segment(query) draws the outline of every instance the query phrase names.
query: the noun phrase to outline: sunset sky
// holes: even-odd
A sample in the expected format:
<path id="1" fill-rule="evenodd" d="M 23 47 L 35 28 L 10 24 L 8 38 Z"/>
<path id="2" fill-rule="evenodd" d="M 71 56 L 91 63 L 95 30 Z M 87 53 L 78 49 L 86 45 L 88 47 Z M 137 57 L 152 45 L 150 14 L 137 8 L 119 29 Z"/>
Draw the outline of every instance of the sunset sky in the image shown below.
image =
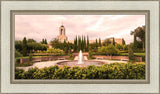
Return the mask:
<path id="1" fill-rule="evenodd" d="M 15 40 L 22 40 L 25 36 L 28 40 L 28 38 L 32 38 L 39 42 L 43 39 L 41 38 L 46 38 L 48 42 L 55 38 L 56 38 L 59 33 L 59 28 L 63 21 L 63 24 L 66 30 L 66 35 L 68 38 L 68 40 L 72 40 L 74 39 L 76 35 L 88 35 L 90 40 L 94 40 L 97 38 L 101 38 L 101 40 L 112 37 L 119 38 L 124 38 L 127 44 L 133 41 L 133 36 L 130 35 L 130 32 L 139 26 L 145 25 L 145 15 L 16 15 L 15 18 Z"/>

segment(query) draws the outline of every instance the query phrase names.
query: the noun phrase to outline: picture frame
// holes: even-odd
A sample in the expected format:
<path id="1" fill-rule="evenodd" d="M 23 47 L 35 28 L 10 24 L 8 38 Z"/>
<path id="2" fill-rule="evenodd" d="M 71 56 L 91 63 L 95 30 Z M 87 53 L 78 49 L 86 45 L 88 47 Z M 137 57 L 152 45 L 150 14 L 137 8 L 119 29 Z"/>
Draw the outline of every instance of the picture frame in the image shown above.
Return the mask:
<path id="1" fill-rule="evenodd" d="M 59 93 L 154 93 L 159 94 L 159 36 L 159 1 L 157 0 L 151 1 L 147 0 L 141 1 L 111 1 L 107 0 L 97 1 L 58 1 L 53 0 L 45 1 L 18 1 L 2 0 L 1 3 L 1 93 Z M 17 14 L 26 14 L 28 15 L 33 14 L 39 14 L 37 15 L 46 14 L 75 14 L 73 15 L 80 14 L 137 14 L 142 14 L 146 15 L 146 24 L 148 32 L 146 35 L 147 36 L 146 41 L 146 80 L 53 80 L 14 80 L 14 61 L 14 46 L 14 16 Z"/>

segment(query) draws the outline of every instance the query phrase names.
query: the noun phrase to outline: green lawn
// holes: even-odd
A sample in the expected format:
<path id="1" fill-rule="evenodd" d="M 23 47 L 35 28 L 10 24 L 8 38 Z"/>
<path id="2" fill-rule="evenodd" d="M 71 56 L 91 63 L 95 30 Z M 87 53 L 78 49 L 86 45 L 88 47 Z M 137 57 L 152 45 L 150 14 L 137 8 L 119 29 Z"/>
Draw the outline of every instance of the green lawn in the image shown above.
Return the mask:
<path id="1" fill-rule="evenodd" d="M 20 63 L 15 63 L 15 67 L 24 67 L 31 66 L 35 63 L 33 62 L 24 62 L 26 63 L 18 64 Z"/>
<path id="2" fill-rule="evenodd" d="M 145 56 L 145 53 L 134 53 L 135 56 Z M 120 55 L 127 56 L 128 56 L 128 53 L 120 53 Z"/>
<path id="3" fill-rule="evenodd" d="M 16 57 L 16 59 L 25 58 L 29 58 L 29 56 L 25 56 L 21 57 Z M 33 58 L 38 57 L 49 57 L 47 56 L 32 56 Z"/>
<path id="4" fill-rule="evenodd" d="M 134 55 L 139 56 L 145 56 L 145 53 L 134 53 Z"/>

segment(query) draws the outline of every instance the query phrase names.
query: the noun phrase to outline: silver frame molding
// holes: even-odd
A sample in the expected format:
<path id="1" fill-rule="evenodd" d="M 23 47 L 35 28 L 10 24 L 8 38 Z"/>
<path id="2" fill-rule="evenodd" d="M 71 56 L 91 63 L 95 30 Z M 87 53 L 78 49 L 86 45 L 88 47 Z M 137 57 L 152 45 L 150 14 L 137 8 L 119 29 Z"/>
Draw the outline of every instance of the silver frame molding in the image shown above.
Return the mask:
<path id="1" fill-rule="evenodd" d="M 41 1 L 41 2 L 45 1 L 49 2 L 54 1 L 75 1 L 88 2 L 88 1 L 92 2 L 115 1 L 113 2 L 124 1 L 133 1 L 137 2 L 154 1 L 159 2 L 158 8 L 159 16 L 160 16 L 160 0 L 0 0 L 0 47 L 1 45 L 0 54 L 0 71 L 0 94 L 14 94 L 21 93 L 19 94 L 25 93 L 30 94 L 67 94 L 65 93 L 74 94 L 76 93 L 83 94 L 113 94 L 112 92 L 114 92 L 114 94 L 128 94 L 132 93 L 137 94 L 143 93 L 144 94 L 160 94 L 160 89 L 157 92 L 153 87 L 157 86 L 159 86 L 160 87 L 160 65 L 156 67 L 152 66 L 153 64 L 154 63 L 150 62 L 150 58 L 152 58 L 151 61 L 153 61 L 153 55 L 151 57 L 150 52 L 152 55 L 154 50 L 152 50 L 153 46 L 150 49 L 150 40 L 153 40 L 153 35 L 155 35 L 155 31 L 154 34 L 149 29 L 153 30 L 152 26 L 151 26 L 153 23 L 152 19 L 153 20 L 151 16 L 153 12 L 148 10 L 95 10 L 82 10 L 51 10 L 12 10 L 11 8 L 10 15 L 10 35 L 8 34 L 10 37 L 10 48 L 9 47 L 10 53 L 10 63 L 10 72 L 4 72 L 8 74 L 8 80 L 5 82 L 3 77 L 4 71 L 2 73 L 1 71 L 6 69 L 3 68 L 4 64 L 2 62 L 3 60 L 2 55 L 4 54 L 2 50 L 4 38 L 1 36 L 5 34 L 4 33 L 2 22 L 2 13 L 4 13 L 3 8 L 2 2 L 5 1 L 9 2 L 16 1 L 17 3 L 22 1 L 26 2 L 37 1 Z M 146 68 L 145 74 L 146 74 L 145 80 L 127 79 L 119 79 L 115 80 L 111 79 L 101 80 L 35 80 L 37 79 L 31 80 L 20 80 L 14 79 L 15 66 L 14 64 L 15 60 L 14 55 L 14 47 L 15 33 L 14 29 L 15 15 L 25 15 L 23 14 L 30 15 L 60 15 L 64 15 L 62 14 L 69 15 L 83 14 L 88 15 L 94 14 L 101 15 L 109 14 L 116 15 L 120 14 L 123 15 L 145 15 L 146 24 L 146 31 L 147 29 L 145 44 L 146 48 L 145 52 L 146 54 L 145 58 Z M 155 70 L 155 72 L 154 76 L 159 75 L 157 78 L 159 80 L 156 85 L 153 85 L 153 81 L 156 77 L 152 80 L 153 68 L 157 68 L 158 67 L 159 70 Z M 106 90 L 110 89 L 109 83 L 111 85 L 117 85 L 116 89 L 121 93 L 115 93 L 112 89 L 109 93 Z M 137 91 L 134 91 L 134 86 L 145 86 L 141 88 L 143 89 L 136 88 Z M 80 90 L 84 90 L 84 92 L 78 92 L 76 91 L 76 87 L 80 87 Z M 160 62 L 160 50 L 159 51 L 154 53 L 158 53 L 159 57 L 158 61 Z M 160 49 L 160 41 L 159 42 L 158 47 L 158 49 Z M 28 90 L 33 88 L 35 85 L 35 90 Z M 160 17 L 157 17 L 159 19 L 157 23 L 159 23 L 160 22 Z M 156 28 L 160 31 L 160 24 L 159 24 L 159 29 L 158 27 Z M 83 88 L 83 86 L 87 86 L 87 89 Z M 158 39 L 160 40 L 160 33 L 159 34 L 158 32 L 159 36 Z M 48 92 L 43 90 L 50 90 L 49 93 Z M 144 89 L 144 87 L 148 88 L 149 90 Z M 4 82 L 8 84 L 4 86 Z M 122 85 L 122 91 L 118 88 L 121 88 Z M 98 89 L 96 87 L 100 90 L 95 90 L 93 89 Z M 53 88 L 56 91 L 52 91 Z M 128 87 L 129 85 L 129 91 L 128 89 L 127 85 Z M 153 88 L 150 89 L 149 86 Z M 20 88 L 23 90 L 18 90 Z M 156 74 L 156 72 L 159 72 L 159 73 Z M 133 86 L 133 91 L 132 88 L 132 84 Z M 118 84 L 121 86 L 117 86 Z M 156 64 L 157 62 L 154 61 Z M 105 87 L 106 85 L 108 88 Z M 9 77 L 10 74 L 10 79 Z M 11 82 L 6 82 L 9 81 Z M 13 87 L 8 87 L 11 86 Z M 42 86 L 42 91 L 41 89 Z M 3 89 L 6 88 L 8 89 Z M 35 91 L 38 90 L 40 91 Z M 93 91 L 91 92 L 92 89 Z M 152 93 L 155 92 L 157 93 Z"/>

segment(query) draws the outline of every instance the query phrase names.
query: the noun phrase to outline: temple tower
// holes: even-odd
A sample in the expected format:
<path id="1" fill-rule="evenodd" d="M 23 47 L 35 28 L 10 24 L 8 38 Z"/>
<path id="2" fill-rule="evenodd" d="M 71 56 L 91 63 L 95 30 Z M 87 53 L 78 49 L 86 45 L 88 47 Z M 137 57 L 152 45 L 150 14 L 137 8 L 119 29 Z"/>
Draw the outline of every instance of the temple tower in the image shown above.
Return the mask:
<path id="1" fill-rule="evenodd" d="M 64 28 L 63 23 L 59 28 L 59 36 L 57 36 L 57 38 L 60 42 L 64 42 L 64 40 L 67 41 L 67 36 L 65 34 L 65 26 Z"/>

